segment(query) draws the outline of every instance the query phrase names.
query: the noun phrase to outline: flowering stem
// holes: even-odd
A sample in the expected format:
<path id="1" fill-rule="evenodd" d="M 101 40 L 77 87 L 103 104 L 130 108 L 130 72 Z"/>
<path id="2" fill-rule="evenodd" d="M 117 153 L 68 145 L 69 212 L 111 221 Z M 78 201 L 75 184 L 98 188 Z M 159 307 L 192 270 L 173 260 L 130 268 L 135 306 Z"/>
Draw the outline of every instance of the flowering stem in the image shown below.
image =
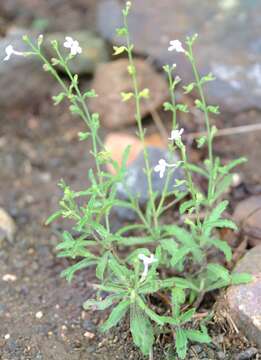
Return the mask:
<path id="1" fill-rule="evenodd" d="M 212 145 L 213 138 L 211 134 L 211 130 L 208 110 L 206 101 L 204 93 L 200 79 L 199 72 L 198 72 L 194 56 L 192 46 L 192 42 L 188 40 L 188 57 L 191 63 L 192 67 L 192 68 L 196 82 L 197 88 L 198 89 L 202 104 L 205 119 L 205 123 L 207 132 L 208 150 L 209 162 L 209 174 L 208 195 L 209 200 L 212 193 L 212 185 L 213 181 L 212 176 L 213 168 L 214 164 L 213 159 L 213 143 Z"/>
<path id="2" fill-rule="evenodd" d="M 176 103 L 175 94 L 175 87 L 176 83 L 173 79 L 172 72 L 172 68 L 169 66 L 165 66 L 167 67 L 163 67 L 167 74 L 168 78 L 169 87 L 169 91 L 172 107 L 173 105 L 172 114 L 172 128 L 174 131 L 177 127 L 176 117 L 177 117 Z M 157 216 L 158 216 L 163 213 L 162 212 L 162 208 L 164 204 L 168 190 L 171 177 L 173 174 L 174 170 L 168 170 L 167 173 L 166 179 L 159 204 L 157 208 Z M 170 145 L 169 149 L 171 154 L 174 153 L 175 147 Z"/>
<path id="3" fill-rule="evenodd" d="M 148 153 L 145 142 L 144 135 L 144 131 L 142 127 L 142 120 L 140 104 L 140 98 L 139 91 L 136 74 L 136 67 L 134 63 L 132 51 L 132 46 L 130 42 L 129 30 L 128 26 L 127 15 L 124 14 L 124 25 L 127 31 L 126 36 L 127 46 L 127 50 L 128 58 L 131 70 L 130 73 L 132 79 L 133 85 L 134 94 L 136 110 L 136 114 L 135 117 L 137 122 L 139 135 L 141 141 L 143 146 L 144 159 L 145 165 L 145 172 L 147 179 L 148 185 L 148 189 L 150 200 L 151 201 L 154 226 L 156 229 L 158 226 L 158 220 L 156 208 L 153 191 L 151 174 L 152 170 L 149 163 L 148 157 Z"/>

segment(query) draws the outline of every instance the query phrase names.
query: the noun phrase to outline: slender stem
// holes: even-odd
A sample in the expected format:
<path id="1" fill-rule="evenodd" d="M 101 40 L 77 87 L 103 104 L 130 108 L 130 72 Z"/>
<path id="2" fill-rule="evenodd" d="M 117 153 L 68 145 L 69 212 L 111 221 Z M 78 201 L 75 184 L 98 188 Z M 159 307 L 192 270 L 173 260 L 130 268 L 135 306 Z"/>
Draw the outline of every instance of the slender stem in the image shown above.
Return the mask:
<path id="1" fill-rule="evenodd" d="M 136 110 L 136 119 L 138 127 L 139 136 L 143 146 L 144 159 L 145 165 L 145 172 L 147 177 L 149 197 L 152 205 L 152 209 L 154 226 L 156 229 L 158 226 L 158 220 L 155 202 L 153 191 L 152 183 L 151 170 L 148 158 L 148 153 L 147 148 L 145 143 L 144 132 L 142 126 L 142 120 L 140 104 L 140 100 L 138 84 L 136 74 L 136 67 L 134 63 L 132 51 L 132 46 L 130 42 L 129 31 L 128 31 L 126 35 L 127 45 L 127 50 L 129 62 L 131 69 L 132 69 L 131 74 L 133 85 L 134 94 Z M 128 30 L 128 27 L 127 16 L 124 16 L 124 25 L 126 28 Z"/>
<path id="2" fill-rule="evenodd" d="M 210 199 L 213 189 L 212 190 L 213 184 L 213 180 L 212 176 L 214 163 L 213 156 L 213 138 L 211 134 L 211 129 L 209 115 L 206 101 L 200 78 L 195 59 L 193 54 L 192 45 L 189 41 L 188 46 L 189 50 L 188 57 L 191 63 L 194 75 L 199 93 L 203 107 L 206 128 L 207 132 L 208 149 L 209 163 L 210 161 L 209 168 L 209 173 L 208 194 L 208 198 Z"/>

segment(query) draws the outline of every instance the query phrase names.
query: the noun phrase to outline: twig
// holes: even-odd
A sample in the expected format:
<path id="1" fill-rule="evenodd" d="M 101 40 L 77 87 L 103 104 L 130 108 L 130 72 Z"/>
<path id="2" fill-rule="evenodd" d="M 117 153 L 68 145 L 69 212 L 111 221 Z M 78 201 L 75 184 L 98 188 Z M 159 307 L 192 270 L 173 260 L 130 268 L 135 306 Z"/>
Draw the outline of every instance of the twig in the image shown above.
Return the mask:
<path id="1" fill-rule="evenodd" d="M 215 136 L 217 137 L 222 136 L 227 136 L 244 133 L 253 132 L 259 130 L 261 130 L 261 124 L 251 124 L 249 125 L 248 125 L 233 127 L 222 129 L 218 129 L 218 130 Z M 195 133 L 184 134 L 184 138 L 188 140 L 191 140 L 195 138 L 203 136 L 207 134 L 206 132 L 193 132 Z"/>
<path id="2" fill-rule="evenodd" d="M 168 136 L 169 136 L 167 131 L 163 123 L 161 118 L 156 110 L 154 110 L 151 106 L 150 111 L 151 115 L 154 122 L 159 132 L 163 142 L 166 144 L 168 143 Z"/>

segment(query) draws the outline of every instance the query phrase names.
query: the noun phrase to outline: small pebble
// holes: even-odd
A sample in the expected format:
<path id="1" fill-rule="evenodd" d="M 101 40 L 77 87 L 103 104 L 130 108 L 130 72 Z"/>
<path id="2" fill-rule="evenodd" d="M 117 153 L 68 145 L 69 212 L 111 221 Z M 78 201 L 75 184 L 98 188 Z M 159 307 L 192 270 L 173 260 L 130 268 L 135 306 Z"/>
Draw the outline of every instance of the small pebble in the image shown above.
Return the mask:
<path id="1" fill-rule="evenodd" d="M 38 311 L 35 315 L 35 316 L 37 319 L 41 319 L 43 316 L 43 315 L 42 311 Z"/>
<path id="2" fill-rule="evenodd" d="M 17 280 L 17 279 L 16 275 L 10 274 L 5 274 L 4 276 L 3 274 L 2 280 L 6 282 L 13 282 Z"/>
<path id="3" fill-rule="evenodd" d="M 252 347 L 248 349 L 235 356 L 234 360 L 248 360 L 252 359 L 254 355 L 256 355 L 258 350 L 256 348 Z"/>
<path id="4" fill-rule="evenodd" d="M 217 356 L 219 360 L 223 360 L 226 359 L 226 354 L 224 352 L 220 351 L 218 353 L 217 351 Z"/>
<path id="5" fill-rule="evenodd" d="M 83 334 L 85 335 L 83 336 L 89 339 L 93 339 L 95 336 L 95 334 L 87 331 Z"/>

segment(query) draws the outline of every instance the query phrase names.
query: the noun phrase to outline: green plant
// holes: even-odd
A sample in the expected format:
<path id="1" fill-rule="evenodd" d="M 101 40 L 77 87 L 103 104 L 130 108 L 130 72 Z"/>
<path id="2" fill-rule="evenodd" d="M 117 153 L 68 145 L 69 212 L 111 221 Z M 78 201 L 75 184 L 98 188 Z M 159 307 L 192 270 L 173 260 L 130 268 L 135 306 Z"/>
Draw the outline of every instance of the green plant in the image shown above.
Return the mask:
<path id="1" fill-rule="evenodd" d="M 153 346 L 156 334 L 169 333 L 173 335 L 178 356 L 183 360 L 186 356 L 188 341 L 207 343 L 211 341 L 204 322 L 197 320 L 196 313 L 200 303 L 207 292 L 233 284 L 248 282 L 251 277 L 247 274 L 230 273 L 223 265 L 209 261 L 209 250 L 214 247 L 223 253 L 228 263 L 232 258 L 232 251 L 228 244 L 220 239 L 218 229 L 225 227 L 236 231 L 236 226 L 231 220 L 221 217 L 228 206 L 228 201 L 221 199 L 233 180 L 230 172 L 235 166 L 244 162 L 245 158 L 238 159 L 224 166 L 213 153 L 213 142 L 217 129 L 210 124 L 210 114 L 218 114 L 218 107 L 206 103 L 204 92 L 204 84 L 215 79 L 212 74 L 200 77 L 193 53 L 193 46 L 197 36 L 187 37 L 185 49 L 179 40 L 170 41 L 169 51 L 177 51 L 183 53 L 191 63 L 195 81 L 183 87 L 186 93 L 197 92 L 200 97 L 195 99 L 195 105 L 202 113 L 205 119 L 206 135 L 198 139 L 198 147 L 207 146 L 208 156 L 203 165 L 199 166 L 189 162 L 185 144 L 182 139 L 183 129 L 179 129 L 177 119 L 178 112 L 189 112 L 187 105 L 176 102 L 175 89 L 180 81 L 179 77 L 174 77 L 175 65 L 163 67 L 169 83 L 170 102 L 164 103 L 164 110 L 172 112 L 172 129 L 169 146 L 169 153 L 179 152 L 181 161 L 175 164 L 168 164 L 163 158 L 153 170 L 150 166 L 147 149 L 145 145 L 145 130 L 142 125 L 140 105 L 149 97 L 149 89 L 139 89 L 135 62 L 133 58 L 133 45 L 130 39 L 128 24 L 128 15 L 132 4 L 128 1 L 123 11 L 124 25 L 116 31 L 118 35 L 125 37 L 125 45 L 114 47 L 114 55 L 127 54 L 129 61 L 128 71 L 133 83 L 133 91 L 121 94 L 123 101 L 135 101 L 138 135 L 143 144 L 143 150 L 149 197 L 145 212 L 141 210 L 138 199 L 130 195 L 128 202 L 117 199 L 117 187 L 120 182 L 129 192 L 125 183 L 126 165 L 129 149 L 125 151 L 121 165 L 114 161 L 104 147 L 99 135 L 100 122 L 98 113 L 91 114 L 86 103 L 86 99 L 97 96 L 94 89 L 81 93 L 78 76 L 71 73 L 68 62 L 82 51 L 77 41 L 67 36 L 64 46 L 71 51 L 65 59 L 61 54 L 59 44 L 55 41 L 51 42 L 57 56 L 49 60 L 42 54 L 41 46 L 44 38 L 40 35 L 36 44 L 26 36 L 24 40 L 31 50 L 26 53 L 17 52 L 10 44 L 6 49 L 6 61 L 14 54 L 20 56 L 36 56 L 42 60 L 45 71 L 50 73 L 61 85 L 62 91 L 53 98 L 55 106 L 67 99 L 72 114 L 80 117 L 86 125 L 87 131 L 79 133 L 80 141 L 91 140 L 95 170 L 90 169 L 88 175 L 91 186 L 81 191 L 74 191 L 62 180 L 59 184 L 63 192 L 58 211 L 47 220 L 48 224 L 60 217 L 70 219 L 73 223 L 72 232 L 64 231 L 61 235 L 61 241 L 57 247 L 58 256 L 74 259 L 75 263 L 61 273 L 70 282 L 77 270 L 94 266 L 99 283 L 97 287 L 97 299 L 85 301 L 84 308 L 102 310 L 113 308 L 108 318 L 100 329 L 106 331 L 120 322 L 128 312 L 131 335 L 134 342 L 143 354 L 152 356 Z M 115 232 L 111 231 L 110 220 L 111 209 L 116 206 L 120 206 L 132 209 L 141 221 L 136 224 L 129 224 Z M 179 214 L 185 218 L 182 226 L 165 224 L 163 214 L 174 204 L 179 203 Z M 161 196 L 154 191 L 151 176 L 153 171 L 158 172 L 160 177 L 165 177 L 165 183 Z M 178 181 L 173 189 L 169 192 L 169 184 L 171 177 L 178 166 L 184 170 L 184 180 Z M 209 185 L 206 193 L 198 189 L 193 179 L 194 172 L 201 175 Z M 161 299 L 163 295 L 166 302 L 158 302 L 162 315 L 158 315 L 158 308 L 151 305 L 150 298 Z M 63 68 L 69 79 L 69 86 L 56 69 L 57 64 Z M 106 171 L 104 165 L 109 163 L 115 168 L 115 176 Z M 98 297 L 101 290 L 107 292 L 108 296 L 102 300 Z M 167 201 L 173 194 L 176 198 L 174 203 Z M 84 199 L 83 206 L 79 202 L 80 197 Z M 202 220 L 202 210 L 205 215 Z"/>

